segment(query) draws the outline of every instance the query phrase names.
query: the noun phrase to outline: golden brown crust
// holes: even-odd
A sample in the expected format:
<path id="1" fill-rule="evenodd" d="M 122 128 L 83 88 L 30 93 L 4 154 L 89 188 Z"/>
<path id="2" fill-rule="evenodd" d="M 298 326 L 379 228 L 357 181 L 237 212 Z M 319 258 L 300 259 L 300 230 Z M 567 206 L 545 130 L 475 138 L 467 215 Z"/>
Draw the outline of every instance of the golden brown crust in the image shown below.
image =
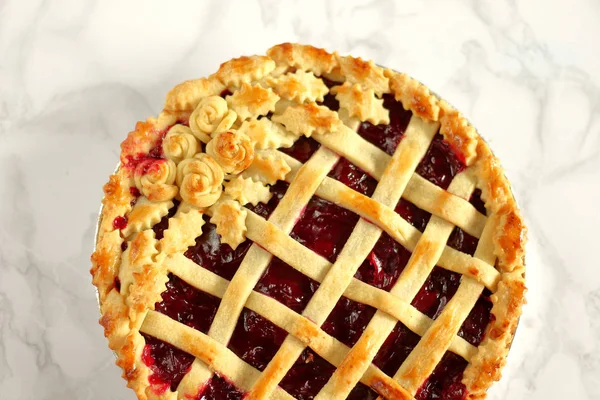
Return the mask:
<path id="1" fill-rule="evenodd" d="M 172 161 L 177 164 L 184 159 L 193 157 L 200 149 L 200 145 L 189 127 L 179 124 L 177 124 L 170 128 L 163 141 L 162 146 L 163 153 L 167 159 Z"/>
<path id="2" fill-rule="evenodd" d="M 217 224 L 225 241 L 235 247 L 246 237 L 244 202 L 267 202 L 270 196 L 263 183 L 272 184 L 298 170 L 272 149 L 291 146 L 299 135 L 316 136 L 326 144 L 349 138 L 345 125 L 354 119 L 387 124 L 386 112 L 380 107 L 382 94 L 390 92 L 416 117 L 439 125 L 439 132 L 464 161 L 482 193 L 488 215 L 487 224 L 494 227 L 493 250 L 496 261 L 492 312 L 493 317 L 484 340 L 470 358 L 463 380 L 470 399 L 481 399 L 494 381 L 499 379 L 525 299 L 524 252 L 526 229 L 503 170 L 483 139 L 461 114 L 419 82 L 403 74 L 379 67 L 372 62 L 348 56 L 344 57 L 310 46 L 285 43 L 268 49 L 267 56 L 242 57 L 223 63 L 215 75 L 178 84 L 167 96 L 163 113 L 138 124 L 121 145 L 121 167 L 106 183 L 96 249 L 92 256 L 93 283 L 98 289 L 102 315 L 100 322 L 128 382 L 140 399 L 157 398 L 148 382 L 149 369 L 139 360 L 144 343 L 139 330 L 147 313 L 159 299 L 168 275 L 160 262 L 168 255 L 182 251 L 201 232 L 203 209 L 219 202 L 209 213 Z M 319 76 L 346 81 L 331 92 L 338 95 L 342 108 L 339 114 L 316 104 L 327 93 Z M 183 200 L 177 215 L 171 219 L 163 240 L 157 242 L 149 228 L 167 213 L 174 197 Z M 344 192 L 340 200 L 377 219 L 380 211 L 375 204 L 349 192 Z M 372 388 L 391 398 L 412 398 L 380 375 L 369 380 Z M 459 202 L 444 191 L 428 204 L 437 215 L 448 212 L 448 204 Z M 390 160 L 369 149 L 374 159 L 365 163 L 379 180 Z M 365 362 L 366 353 L 357 350 L 339 365 L 356 375 L 357 364 Z M 464 274 L 478 280 L 493 263 L 466 265 Z M 191 113 L 195 122 L 162 142 L 170 127 L 189 118 Z M 472 232 L 480 233 L 485 219 L 472 213 Z M 144 161 L 157 150 L 163 149 L 168 161 Z M 127 217 L 127 226 L 122 230 L 114 220 L 120 217 Z M 132 206 L 135 197 L 131 187 L 137 187 L 143 196 Z M 117 290 L 119 275 L 130 284 Z M 428 338 L 432 339 L 441 326 L 433 324 Z M 225 100 L 218 96 L 226 89 L 234 92 Z M 272 121 L 259 117 L 274 111 Z M 205 154 L 196 138 L 208 144 Z M 423 250 L 427 244 L 426 237 L 416 248 Z M 244 138 L 233 143 L 230 133 Z M 124 254 L 121 246 L 125 240 L 129 247 Z M 395 166 L 401 171 L 404 160 L 400 160 Z M 175 398 L 169 390 L 162 398 Z M 415 247 L 417 237 L 407 239 Z M 454 255 L 444 253 L 446 263 Z M 296 182 L 297 187 L 310 185 L 305 182 Z M 411 187 L 416 194 L 423 185 Z M 332 381 L 332 388 L 336 388 L 340 381 Z M 270 384 L 261 388 L 270 391 Z M 276 364 L 267 370 L 277 370 Z"/>
<path id="3" fill-rule="evenodd" d="M 221 166 L 224 172 L 228 174 L 233 174 L 237 175 L 249 167 L 252 163 L 254 159 L 254 145 L 248 136 L 242 133 L 231 131 L 221 132 L 216 134 L 206 147 L 206 153 L 214 158 Z"/>
<path id="4" fill-rule="evenodd" d="M 295 73 L 282 75 L 277 78 L 267 78 L 267 83 L 281 98 L 299 103 L 323 101 L 325 96 L 329 90 L 322 80 L 318 78 L 311 72 L 306 72 L 298 69 Z"/>
<path id="5" fill-rule="evenodd" d="M 433 121 L 438 121 L 440 108 L 439 107 L 437 98 L 433 96 L 428 88 L 406 74 L 388 70 L 386 70 L 384 75 L 390 79 L 390 90 L 394 93 L 396 100 L 401 101 L 403 105 L 421 118 Z"/>
<path id="6" fill-rule="evenodd" d="M 384 74 L 384 69 L 374 64 L 373 60 L 365 61 L 360 58 L 355 58 L 351 56 L 344 56 L 344 57 L 337 55 L 338 60 L 340 67 L 340 73 L 349 83 L 361 85 L 364 89 L 372 89 L 379 97 L 384 93 L 389 92 L 389 80 Z"/>
<path id="7" fill-rule="evenodd" d="M 336 97 L 340 104 L 340 108 L 347 110 L 350 117 L 356 117 L 361 121 L 368 121 L 375 125 L 381 124 L 385 125 L 389 124 L 389 111 L 383 107 L 383 100 L 376 97 L 373 89 L 364 90 L 359 84 L 351 84 L 346 81 L 343 85 L 333 87 L 331 91 Z"/>
<path id="8" fill-rule="evenodd" d="M 266 56 L 256 56 L 244 56 L 230 60 L 222 64 L 214 76 L 220 81 L 228 87 L 240 87 L 242 83 L 248 83 L 252 81 L 256 81 L 267 75 L 275 69 L 275 62 Z"/>
<path id="9" fill-rule="evenodd" d="M 273 121 L 280 123 L 285 126 L 287 130 L 297 135 L 303 135 L 310 137 L 313 133 L 324 134 L 336 132 L 341 125 L 338 114 L 324 106 L 320 106 L 315 103 L 308 103 L 287 107 L 285 111 L 280 115 L 273 115 Z"/>
<path id="10" fill-rule="evenodd" d="M 476 131 L 468 122 L 464 116 L 444 101 L 440 101 L 440 124 L 441 122 L 440 132 L 444 138 L 458 154 L 464 158 L 464 161 L 467 166 L 471 166 L 475 159 L 479 155 L 476 150 L 478 142 L 482 142 L 486 145 Z"/>
<path id="11" fill-rule="evenodd" d="M 114 225 L 115 218 L 125 215 L 131 210 L 131 201 L 133 197 L 129 191 L 128 187 L 130 179 L 126 178 L 122 169 L 119 172 L 110 176 L 108 183 L 104 185 L 104 192 L 105 196 L 102 202 L 103 206 L 101 211 L 97 246 L 91 258 L 92 262 L 92 267 L 91 271 L 94 285 L 98 288 L 100 302 L 102 302 L 115 285 L 114 280 L 118 276 L 120 259 L 122 254 L 121 247 L 123 240 Z"/>
<path id="12" fill-rule="evenodd" d="M 275 61 L 278 66 L 282 65 L 288 68 L 294 68 L 314 72 L 315 75 L 322 75 L 331 72 L 334 68 L 338 67 L 338 61 L 334 54 L 330 54 L 326 50 L 307 45 L 294 44 L 290 43 L 285 43 L 274 46 L 267 51 L 267 55 Z"/>
<path id="13" fill-rule="evenodd" d="M 180 194 L 182 199 L 186 202 L 200 208 L 212 206 L 218 200 L 222 192 L 222 184 L 224 177 L 224 172 L 218 162 L 209 155 L 205 153 L 200 153 L 193 158 L 187 159 L 181 162 L 177 168 L 177 183 L 180 188 Z"/>
<path id="14" fill-rule="evenodd" d="M 232 95 L 227 96 L 227 102 L 233 111 L 235 111 L 241 120 L 245 120 L 254 117 L 265 115 L 275 110 L 275 104 L 279 101 L 279 96 L 274 93 L 271 89 L 266 89 L 259 85 L 252 85 L 245 83 L 243 83 L 240 89 Z"/>
<path id="15" fill-rule="evenodd" d="M 172 112 L 190 112 L 196 108 L 202 98 L 220 94 L 225 88 L 224 84 L 214 77 L 209 77 L 186 81 L 176 86 L 168 93 L 164 106 L 165 111 Z"/>

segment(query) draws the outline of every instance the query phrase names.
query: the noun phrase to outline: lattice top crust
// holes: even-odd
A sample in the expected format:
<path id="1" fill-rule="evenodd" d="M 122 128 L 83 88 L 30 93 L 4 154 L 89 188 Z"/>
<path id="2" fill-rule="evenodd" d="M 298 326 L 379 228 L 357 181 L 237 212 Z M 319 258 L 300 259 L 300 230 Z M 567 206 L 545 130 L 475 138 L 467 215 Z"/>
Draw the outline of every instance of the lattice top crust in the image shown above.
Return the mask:
<path id="1" fill-rule="evenodd" d="M 126 379 L 140 399 L 187 399 L 232 392 L 252 398 L 353 398 L 426 399 L 440 393 L 453 398 L 482 399 L 492 382 L 499 379 L 524 301 L 524 224 L 498 160 L 465 117 L 408 75 L 379 67 L 372 62 L 303 45 L 285 43 L 269 49 L 266 56 L 241 57 L 224 63 L 214 75 L 180 84 L 168 93 L 163 112 L 135 126 L 121 145 L 121 165 L 107 183 L 91 271 L 101 304 L 101 325 Z M 240 351 L 238 319 L 253 318 L 271 326 L 279 346 L 265 359 Z M 158 347 L 186 362 L 176 379 L 166 379 L 159 370 Z M 199 304 L 214 311 L 209 317 L 186 310 L 174 313 L 170 300 L 185 291 L 191 309 Z M 293 290 L 290 283 L 306 282 L 308 297 L 287 302 L 274 291 Z M 408 352 L 396 364 L 382 355 L 395 353 L 401 336 L 414 339 Z M 306 386 L 315 392 L 298 392 L 293 383 L 307 365 L 316 375 Z M 453 293 L 436 292 L 436 304 L 427 301 L 437 278 Z M 355 317 L 344 330 L 336 318 L 345 306 Z M 206 257 L 210 246 L 220 259 L 213 264 Z M 474 324 L 474 314 L 487 317 L 485 323 Z M 221 269 L 226 254 L 232 273 Z M 477 328 L 482 332 L 476 339 L 469 331 Z"/>

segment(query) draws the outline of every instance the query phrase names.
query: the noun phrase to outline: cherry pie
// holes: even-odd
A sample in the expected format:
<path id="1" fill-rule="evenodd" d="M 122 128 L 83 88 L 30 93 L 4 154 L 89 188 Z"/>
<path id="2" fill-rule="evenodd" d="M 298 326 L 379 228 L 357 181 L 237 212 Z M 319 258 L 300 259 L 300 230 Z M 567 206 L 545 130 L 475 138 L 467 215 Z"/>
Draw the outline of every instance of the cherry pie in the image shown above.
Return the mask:
<path id="1" fill-rule="evenodd" d="M 489 148 L 463 116 L 412 78 L 363 60 L 308 46 L 285 43 L 271 48 L 265 56 L 242 57 L 225 62 L 213 76 L 182 83 L 170 91 L 160 116 L 139 123 L 122 144 L 120 167 L 104 187 L 105 195 L 91 273 L 101 306 L 101 325 L 126 379 L 140 399 L 481 399 L 500 374 L 524 303 L 524 254 L 525 228 L 504 173 Z"/>

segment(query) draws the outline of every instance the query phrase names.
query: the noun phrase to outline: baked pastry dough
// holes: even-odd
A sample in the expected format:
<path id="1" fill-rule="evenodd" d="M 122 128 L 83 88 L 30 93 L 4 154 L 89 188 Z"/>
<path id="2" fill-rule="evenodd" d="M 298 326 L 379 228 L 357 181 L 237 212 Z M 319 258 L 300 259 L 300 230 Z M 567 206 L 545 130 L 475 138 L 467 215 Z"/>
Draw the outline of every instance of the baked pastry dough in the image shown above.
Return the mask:
<path id="1" fill-rule="evenodd" d="M 280 99 L 271 89 L 266 89 L 259 85 L 252 85 L 244 83 L 241 88 L 233 94 L 227 97 L 227 102 L 231 108 L 233 110 L 238 114 L 238 118 L 242 121 L 252 117 L 257 117 L 261 115 L 266 115 L 270 112 L 274 111 L 275 105 Z"/>
<path id="2" fill-rule="evenodd" d="M 224 199 L 211 207 L 212 216 L 210 222 L 216 225 L 216 231 L 221 237 L 221 242 L 229 245 L 235 250 L 246 238 L 245 234 L 247 230 L 245 221 L 248 212 L 240 206 L 240 203 L 230 199 Z"/>
<path id="3" fill-rule="evenodd" d="M 259 181 L 254 181 L 250 178 L 245 178 L 241 176 L 237 176 L 228 182 L 223 183 L 225 188 L 224 193 L 231 198 L 238 201 L 242 205 L 251 204 L 255 206 L 261 202 L 266 203 L 271 199 L 272 195 L 268 187 Z"/>
<path id="4" fill-rule="evenodd" d="M 162 147 L 164 154 L 167 159 L 171 160 L 177 164 L 184 159 L 193 157 L 200 150 L 200 146 L 197 140 L 192 133 L 191 129 L 189 127 L 179 124 L 177 124 L 170 128 L 162 143 Z"/>
<path id="5" fill-rule="evenodd" d="M 193 158 L 183 160 L 177 167 L 177 183 L 180 188 L 180 192 L 182 200 L 198 207 L 208 207 L 214 204 L 220 198 L 222 191 L 222 184 L 224 177 L 224 172 L 218 163 L 209 155 L 203 153 L 199 153 Z"/>
<path id="6" fill-rule="evenodd" d="M 177 195 L 179 188 L 175 185 L 176 169 L 175 163 L 171 160 L 161 160 L 149 159 L 139 164 L 134 172 L 135 184 L 139 191 L 151 201 L 164 201 L 173 199 Z"/>
<path id="7" fill-rule="evenodd" d="M 228 106 L 226 101 L 220 96 L 211 96 L 203 99 L 189 117 L 189 125 L 194 135 L 201 141 L 206 143 L 210 140 L 210 136 L 219 126 L 223 120 L 228 114 Z"/>
<path id="8" fill-rule="evenodd" d="M 250 137 L 255 144 L 256 149 L 269 149 L 286 148 L 291 147 L 297 138 L 298 136 L 288 131 L 280 124 L 274 122 L 265 117 L 260 119 L 251 119 L 243 122 L 238 131 Z"/>
<path id="9" fill-rule="evenodd" d="M 525 294 L 524 259 L 526 228 L 498 160 L 464 116 L 413 78 L 364 60 L 308 46 L 286 43 L 269 48 L 266 56 L 241 57 L 223 63 L 214 75 L 177 84 L 168 94 L 163 113 L 138 124 L 122 143 L 120 167 L 107 182 L 91 273 L 98 292 L 105 334 L 129 385 L 141 400 L 207 398 L 288 399 L 481 399 L 500 374 L 520 316 Z"/>
<path id="10" fill-rule="evenodd" d="M 206 147 L 206 153 L 218 162 L 224 172 L 228 174 L 233 174 L 237 175 L 250 166 L 254 159 L 254 145 L 249 137 L 241 132 L 234 131 L 221 132 L 216 134 Z"/>
<path id="11" fill-rule="evenodd" d="M 309 137 L 314 133 L 323 134 L 337 132 L 342 124 L 336 112 L 331 111 L 326 107 L 317 105 L 316 103 L 306 103 L 287 107 L 282 114 L 273 116 L 273 121 L 280 123 L 285 126 L 287 130 L 297 135 L 303 135 Z"/>
<path id="12" fill-rule="evenodd" d="M 361 85 L 357 84 L 351 84 L 345 81 L 344 85 L 332 87 L 331 92 L 335 94 L 337 99 L 340 103 L 340 107 L 348 111 L 349 117 L 356 117 L 361 121 L 368 121 L 375 125 L 383 124 L 385 125 L 389 124 L 389 111 L 383 107 L 383 100 L 376 97 L 373 89 L 366 90 L 362 89 Z"/>

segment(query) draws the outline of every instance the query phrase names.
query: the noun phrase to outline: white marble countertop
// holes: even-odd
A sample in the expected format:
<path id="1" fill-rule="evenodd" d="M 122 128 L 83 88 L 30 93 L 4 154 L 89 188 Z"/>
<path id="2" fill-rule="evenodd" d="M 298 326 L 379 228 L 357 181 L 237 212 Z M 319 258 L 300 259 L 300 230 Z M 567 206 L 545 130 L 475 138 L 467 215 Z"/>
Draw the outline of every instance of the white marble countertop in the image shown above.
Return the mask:
<path id="1" fill-rule="evenodd" d="M 600 217 L 600 2 L 592 0 L 551 1 L 547 0 L 425 1 L 235 1 L 172 2 L 0 0 L 0 339 L 0 398 L 8 400 L 51 399 L 134 399 L 134 395 L 126 388 L 99 326 L 95 294 L 88 270 L 101 187 L 118 160 L 119 143 L 137 121 L 158 113 L 167 90 L 180 81 L 210 74 L 224 60 L 243 54 L 263 53 L 270 45 L 285 41 L 304 42 L 366 57 L 417 77 L 462 110 L 487 139 L 505 166 L 531 231 L 528 252 L 528 300 L 503 380 L 490 391 L 490 399 L 600 399 L 600 265 L 597 254 Z"/>

